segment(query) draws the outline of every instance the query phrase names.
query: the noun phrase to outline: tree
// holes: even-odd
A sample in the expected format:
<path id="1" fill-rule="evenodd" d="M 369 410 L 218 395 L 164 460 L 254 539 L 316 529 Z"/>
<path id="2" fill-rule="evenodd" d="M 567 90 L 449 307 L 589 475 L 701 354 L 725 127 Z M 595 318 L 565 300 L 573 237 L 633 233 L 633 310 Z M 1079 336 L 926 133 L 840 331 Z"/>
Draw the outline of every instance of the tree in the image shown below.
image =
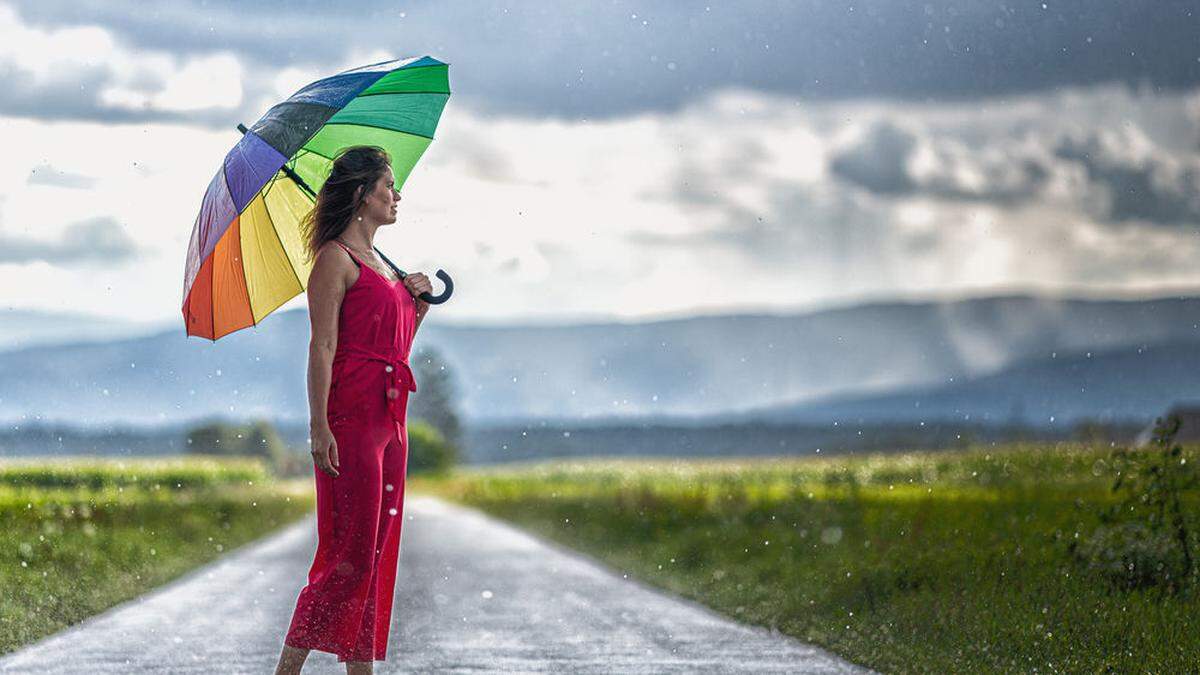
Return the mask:
<path id="1" fill-rule="evenodd" d="M 426 422 L 437 430 L 445 442 L 457 448 L 462 448 L 462 436 L 461 425 L 455 407 L 457 396 L 453 373 L 437 350 L 429 347 L 421 347 L 412 362 L 418 383 L 418 390 L 410 401 L 409 417 L 418 418 Z"/>
<path id="2" fill-rule="evenodd" d="M 269 422 L 259 419 L 248 424 L 238 425 L 221 422 L 214 422 L 190 429 L 186 434 L 185 451 L 190 454 L 205 454 L 225 456 L 249 456 L 263 458 L 269 466 L 276 467 L 286 457 L 286 447 L 279 434 Z"/>

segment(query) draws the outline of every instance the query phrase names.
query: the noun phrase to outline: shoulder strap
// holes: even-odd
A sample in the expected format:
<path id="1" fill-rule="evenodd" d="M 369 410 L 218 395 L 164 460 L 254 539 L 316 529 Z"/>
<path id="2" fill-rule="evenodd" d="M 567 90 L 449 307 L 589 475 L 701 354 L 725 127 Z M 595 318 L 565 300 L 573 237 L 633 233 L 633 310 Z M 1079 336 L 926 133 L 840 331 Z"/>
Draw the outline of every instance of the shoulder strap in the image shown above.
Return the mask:
<path id="1" fill-rule="evenodd" d="M 372 247 L 383 259 L 396 273 L 399 278 L 403 279 L 407 276 L 406 273 L 401 270 L 377 247 Z"/>
<path id="2" fill-rule="evenodd" d="M 355 263 L 356 265 L 361 266 L 363 263 L 350 251 L 351 250 L 335 238 L 331 240 L 346 251 L 347 253 Z"/>

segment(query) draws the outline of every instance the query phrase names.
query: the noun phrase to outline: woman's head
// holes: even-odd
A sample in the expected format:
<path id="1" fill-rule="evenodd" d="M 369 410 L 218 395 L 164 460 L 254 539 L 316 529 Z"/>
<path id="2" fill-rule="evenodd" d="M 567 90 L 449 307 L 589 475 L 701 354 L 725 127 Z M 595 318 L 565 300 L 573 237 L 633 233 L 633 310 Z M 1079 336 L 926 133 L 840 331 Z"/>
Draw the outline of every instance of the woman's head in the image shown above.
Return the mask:
<path id="1" fill-rule="evenodd" d="M 390 154 L 377 146 L 350 146 L 338 153 L 333 162 L 329 176 L 318 192 L 315 205 L 304 220 L 303 227 L 310 260 L 324 243 L 341 235 L 355 218 L 361 217 L 375 223 L 394 223 L 399 194 L 394 188 Z"/>

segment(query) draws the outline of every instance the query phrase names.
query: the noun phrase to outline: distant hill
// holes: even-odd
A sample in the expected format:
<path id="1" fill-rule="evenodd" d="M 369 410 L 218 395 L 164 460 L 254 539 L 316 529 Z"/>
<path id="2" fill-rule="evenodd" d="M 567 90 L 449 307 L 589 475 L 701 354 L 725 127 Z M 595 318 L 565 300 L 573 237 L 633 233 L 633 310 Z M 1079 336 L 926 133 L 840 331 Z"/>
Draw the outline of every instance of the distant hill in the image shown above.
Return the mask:
<path id="1" fill-rule="evenodd" d="M 949 421 L 992 423 L 1021 423 L 1040 426 L 1068 426 L 1087 417 L 1101 421 L 1128 421 L 1152 419 L 1180 401 L 1200 401 L 1200 341 L 1189 341 L 1025 360 L 991 375 L 957 379 L 942 386 L 911 388 L 879 395 L 835 397 L 826 400 L 770 407 L 744 415 L 743 420 L 756 419 L 780 423 L 813 423 L 834 421 L 887 423 Z"/>
<path id="2" fill-rule="evenodd" d="M 1021 296 L 1005 296 L 948 301 L 874 303 L 801 314 L 705 316 L 650 322 L 553 325 L 462 326 L 438 322 L 436 307 L 418 335 L 413 357 L 426 345 L 440 350 L 456 378 L 462 414 L 469 423 L 674 416 L 695 417 L 750 412 L 769 406 L 827 405 L 834 396 L 888 396 L 901 391 L 961 384 L 1048 359 L 1047 369 L 1076 354 L 1173 345 L 1179 350 L 1200 333 L 1200 298 L 1102 301 Z M 260 414 L 282 422 L 307 420 L 305 369 L 310 325 L 304 309 L 272 314 L 261 325 L 212 341 L 183 335 L 182 326 L 152 335 L 94 343 L 42 345 L 0 352 L 0 420 L 40 418 L 89 425 L 117 422 L 150 425 L 216 416 L 243 417 Z M 1161 368 L 1139 369 L 1135 361 L 1104 361 L 1119 368 L 1124 385 L 1095 400 L 1115 412 L 1143 412 L 1155 393 L 1174 388 L 1178 378 L 1165 351 Z M 1011 386 L 1035 386 L 1055 396 L 1079 400 L 1050 373 L 1040 385 L 1033 374 Z M 999 395 L 981 398 L 1008 409 L 1007 399 Z M 1032 398 L 1024 405 L 1031 417 L 1041 413 Z M 872 411 L 903 405 L 897 403 L 865 408 Z"/>
<path id="3" fill-rule="evenodd" d="M 50 312 L 0 307 L 0 351 L 38 345 L 59 344 L 88 341 L 107 341 L 160 331 L 164 329 L 163 322 L 138 322 L 70 312 Z"/>

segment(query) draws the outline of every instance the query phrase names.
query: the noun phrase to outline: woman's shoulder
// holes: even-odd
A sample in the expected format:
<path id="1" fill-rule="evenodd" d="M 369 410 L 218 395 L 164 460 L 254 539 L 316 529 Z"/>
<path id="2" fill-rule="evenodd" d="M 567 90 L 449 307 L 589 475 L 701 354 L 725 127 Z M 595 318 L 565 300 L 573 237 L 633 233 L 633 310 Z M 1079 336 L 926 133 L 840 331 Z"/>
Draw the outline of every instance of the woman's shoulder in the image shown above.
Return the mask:
<path id="1" fill-rule="evenodd" d="M 339 242 L 334 239 L 330 239 L 319 245 L 317 251 L 317 255 L 328 255 L 328 251 L 339 251 L 344 254 L 348 255 L 344 246 Z"/>
<path id="2" fill-rule="evenodd" d="M 356 281 L 358 274 L 358 262 L 337 242 L 331 240 L 325 242 L 319 246 L 313 260 L 313 270 L 315 271 L 319 268 L 326 274 L 341 277 L 347 290 Z"/>
<path id="3" fill-rule="evenodd" d="M 328 261 L 335 261 L 353 266 L 357 266 L 358 262 L 346 248 L 338 242 L 334 240 L 329 240 L 320 245 L 317 250 L 314 260 L 314 264 L 321 259 Z"/>

